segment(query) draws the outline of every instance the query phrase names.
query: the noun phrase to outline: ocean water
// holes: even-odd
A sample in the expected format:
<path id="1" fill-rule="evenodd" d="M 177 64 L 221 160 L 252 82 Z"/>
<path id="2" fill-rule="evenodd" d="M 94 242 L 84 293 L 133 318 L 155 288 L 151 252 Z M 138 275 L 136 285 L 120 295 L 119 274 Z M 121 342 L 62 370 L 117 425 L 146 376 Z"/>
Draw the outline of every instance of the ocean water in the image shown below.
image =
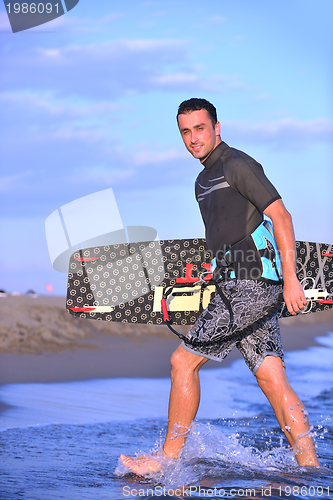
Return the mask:
<path id="1" fill-rule="evenodd" d="M 115 379 L 47 384 L 13 384 L 0 387 L 0 400 L 8 406 L 0 415 L 0 500 L 7 500 L 94 500 L 136 498 L 252 498 L 333 499 L 333 332 L 324 337 L 316 338 L 320 345 L 286 355 L 287 372 L 290 382 L 303 401 L 309 414 L 321 468 L 299 468 L 269 405 L 243 361 L 237 361 L 230 367 L 201 371 L 202 400 L 198 415 L 180 459 L 168 461 L 162 472 L 144 478 L 135 476 L 118 463 L 119 454 L 140 455 L 159 449 L 165 434 L 168 397 L 170 384 L 168 379 Z"/>

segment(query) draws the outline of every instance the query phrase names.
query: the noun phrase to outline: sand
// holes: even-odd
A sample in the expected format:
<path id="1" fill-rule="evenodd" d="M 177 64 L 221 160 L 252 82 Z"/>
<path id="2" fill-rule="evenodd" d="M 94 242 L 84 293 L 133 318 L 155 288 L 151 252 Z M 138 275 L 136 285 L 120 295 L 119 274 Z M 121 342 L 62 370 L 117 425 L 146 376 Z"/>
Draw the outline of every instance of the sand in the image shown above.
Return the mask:
<path id="1" fill-rule="evenodd" d="M 65 309 L 65 297 L 40 296 L 36 298 L 21 295 L 0 297 L 0 384 L 32 382 L 53 382 L 118 377 L 168 377 L 170 372 L 170 355 L 180 342 L 178 338 L 168 330 L 166 326 L 135 325 L 76 318 L 69 315 Z M 322 336 L 333 330 L 333 309 L 323 312 L 284 319 L 280 321 L 282 339 L 285 351 L 304 349 L 309 346 L 316 345 L 315 337 Z M 204 368 L 227 366 L 233 361 L 241 357 L 236 348 L 223 363 L 209 362 Z M 181 332 L 186 333 L 185 327 Z"/>

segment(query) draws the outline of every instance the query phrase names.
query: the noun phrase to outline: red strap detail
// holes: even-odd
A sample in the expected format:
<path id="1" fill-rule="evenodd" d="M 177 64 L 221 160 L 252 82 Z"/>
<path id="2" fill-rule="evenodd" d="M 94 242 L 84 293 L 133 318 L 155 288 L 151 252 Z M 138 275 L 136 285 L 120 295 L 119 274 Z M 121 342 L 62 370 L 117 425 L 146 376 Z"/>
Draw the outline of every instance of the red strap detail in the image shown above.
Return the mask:
<path id="1" fill-rule="evenodd" d="M 324 300 L 325 299 L 321 300 L 316 300 L 317 303 L 328 304 L 332 304 L 333 306 L 333 301 L 332 299 L 328 299 Z"/>
<path id="2" fill-rule="evenodd" d="M 322 256 L 325 257 L 333 257 L 333 253 L 323 253 Z"/>
<path id="3" fill-rule="evenodd" d="M 75 260 L 80 261 L 91 261 L 99 259 L 99 257 L 74 257 Z"/>
<path id="4" fill-rule="evenodd" d="M 193 277 L 192 274 L 193 268 L 193 264 L 186 264 L 186 266 L 185 277 L 181 278 L 176 278 L 176 283 L 195 283 L 199 281 L 199 277 Z M 203 263 L 202 266 L 208 271 L 210 271 L 210 264 L 208 263 Z M 208 281 L 212 279 L 212 275 L 210 274 L 203 278 L 204 281 Z"/>
<path id="5" fill-rule="evenodd" d="M 176 278 L 176 283 L 192 283 L 198 281 L 198 278 L 196 278 L 192 277 L 193 264 L 186 264 L 185 278 Z"/>
<path id="6" fill-rule="evenodd" d="M 164 321 L 168 320 L 169 322 L 169 317 L 167 307 L 166 301 L 163 297 L 163 299 L 161 299 L 161 303 L 163 315 L 163 319 Z"/>
<path id="7" fill-rule="evenodd" d="M 202 263 L 202 266 L 208 271 L 212 270 L 211 269 L 211 264 L 209 263 Z M 212 274 L 209 274 L 207 275 L 203 278 L 205 282 L 206 281 L 210 281 L 212 278 L 213 277 Z"/>
<path id="8" fill-rule="evenodd" d="M 71 307 L 73 308 L 69 308 L 74 312 L 81 312 L 92 311 L 96 308 L 94 307 Z"/>

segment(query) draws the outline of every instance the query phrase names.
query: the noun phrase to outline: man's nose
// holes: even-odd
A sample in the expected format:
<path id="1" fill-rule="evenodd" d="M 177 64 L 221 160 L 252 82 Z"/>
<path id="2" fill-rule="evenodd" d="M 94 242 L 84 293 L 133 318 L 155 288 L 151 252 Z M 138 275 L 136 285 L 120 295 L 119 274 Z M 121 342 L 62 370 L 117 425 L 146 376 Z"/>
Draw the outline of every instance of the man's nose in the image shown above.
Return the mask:
<path id="1" fill-rule="evenodd" d="M 194 144 L 198 141 L 198 137 L 196 131 L 192 131 L 191 134 L 191 143 Z"/>

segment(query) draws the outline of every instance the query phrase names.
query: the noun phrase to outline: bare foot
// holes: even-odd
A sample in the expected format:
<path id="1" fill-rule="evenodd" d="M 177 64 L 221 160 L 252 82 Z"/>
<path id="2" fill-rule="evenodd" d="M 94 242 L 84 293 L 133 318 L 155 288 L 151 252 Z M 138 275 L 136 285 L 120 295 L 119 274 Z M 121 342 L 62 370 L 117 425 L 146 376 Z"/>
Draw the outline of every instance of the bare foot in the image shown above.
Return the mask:
<path id="1" fill-rule="evenodd" d="M 135 473 L 138 475 L 145 475 L 150 473 L 159 471 L 162 467 L 156 455 L 150 455 L 138 457 L 130 457 L 120 454 L 120 459 L 124 465 L 131 469 Z"/>

